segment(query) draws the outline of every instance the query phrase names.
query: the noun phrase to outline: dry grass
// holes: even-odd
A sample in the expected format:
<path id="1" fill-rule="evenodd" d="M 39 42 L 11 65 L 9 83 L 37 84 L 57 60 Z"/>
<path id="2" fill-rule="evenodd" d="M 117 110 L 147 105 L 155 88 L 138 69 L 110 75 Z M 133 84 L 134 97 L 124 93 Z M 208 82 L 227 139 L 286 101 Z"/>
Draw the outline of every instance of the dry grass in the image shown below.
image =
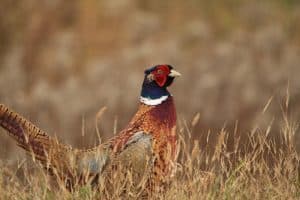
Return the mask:
<path id="1" fill-rule="evenodd" d="M 31 120 L 51 135 L 55 135 L 64 142 L 76 147 L 89 147 L 94 146 L 99 133 L 104 141 L 125 126 L 136 109 L 142 76 L 142 72 L 146 67 L 159 63 L 168 63 L 174 65 L 183 75 L 171 88 L 176 100 L 181 138 L 181 149 L 177 173 L 169 189 L 162 198 L 171 199 L 295 199 L 299 198 L 298 159 L 295 149 L 300 150 L 299 133 L 297 126 L 300 116 L 300 47 L 300 5 L 298 0 L 254 0 L 250 1 L 238 0 L 151 0 L 117 0 L 111 1 L 93 0 L 53 1 L 27 0 L 26 3 L 16 0 L 0 0 L 0 102 L 10 106 Z M 0 129 L 0 147 L 1 199 L 54 199 L 58 198 L 73 199 L 88 199 L 102 195 L 88 187 L 79 188 L 72 194 L 50 181 L 41 169 L 27 159 L 11 140 Z M 103 105 L 109 108 L 99 122 L 93 119 Z M 283 101 L 288 86 L 289 101 Z"/>
<path id="2" fill-rule="evenodd" d="M 201 120 L 196 129 L 219 131 L 226 122 L 228 128 L 233 128 L 236 120 L 239 120 L 239 128 L 243 131 L 249 130 L 256 124 L 265 125 L 273 118 L 277 119 L 281 112 L 276 103 L 282 98 L 289 81 L 290 85 L 291 104 L 295 111 L 294 116 L 299 119 L 300 97 L 299 65 L 300 55 L 300 9 L 299 2 L 294 0 L 256 0 L 252 1 L 236 0 L 225 0 L 221 2 L 214 0 L 166 0 L 164 4 L 158 0 L 148 1 L 116 0 L 112 3 L 100 0 L 85 1 L 79 0 L 68 2 L 57 0 L 54 4 L 35 0 L 29 0 L 26 4 L 15 0 L 1 0 L 0 15 L 0 40 L 6 41 L 0 47 L 0 101 L 29 117 L 41 127 L 52 134 L 56 134 L 67 143 L 80 147 L 93 146 L 96 133 L 93 119 L 98 109 L 106 105 L 108 109 L 102 122 L 106 126 L 100 126 L 103 137 L 107 139 L 112 136 L 111 130 L 117 120 L 117 131 L 124 127 L 136 109 L 137 101 L 143 77 L 142 73 L 145 68 L 158 63 L 170 63 L 184 75 L 170 88 L 176 99 L 176 106 L 181 118 L 190 120 L 196 112 L 200 112 Z M 2 144 L 7 148 L 0 148 L 0 157 L 10 158 L 16 155 L 9 140 L 5 137 Z M 275 103 L 271 105 L 272 112 L 267 113 L 262 120 L 257 114 L 272 95 Z M 84 138 L 80 137 L 82 118 L 86 121 L 85 128 L 89 136 Z M 193 137 L 198 139 L 199 133 L 195 132 Z"/>
<path id="3" fill-rule="evenodd" d="M 193 130 L 199 119 L 197 114 L 190 124 L 182 121 L 179 133 L 180 152 L 176 169 L 176 173 L 172 179 L 171 183 L 164 193 L 154 193 L 151 199 L 246 199 L 300 199 L 299 158 L 294 146 L 295 134 L 298 126 L 291 121 L 288 117 L 287 112 L 283 112 L 282 123 L 279 133 L 276 138 L 270 136 L 273 129 L 272 124 L 265 130 L 260 130 L 257 128 L 248 133 L 246 138 L 242 138 L 237 131 L 230 133 L 224 128 L 213 141 L 208 135 L 205 141 L 205 148 L 201 148 L 198 141 L 190 140 Z M 1 163 L 0 180 L 0 198 L 3 199 L 141 199 L 139 195 L 141 191 L 131 187 L 130 178 L 126 184 L 117 180 L 121 179 L 114 179 L 113 193 L 108 193 L 102 185 L 97 190 L 88 185 L 78 187 L 71 193 L 65 189 L 64 184 L 55 182 L 53 178 L 45 174 L 44 170 L 31 162 L 25 161 L 16 166 L 11 167 L 7 164 Z M 230 139 L 232 134 L 234 137 Z"/>

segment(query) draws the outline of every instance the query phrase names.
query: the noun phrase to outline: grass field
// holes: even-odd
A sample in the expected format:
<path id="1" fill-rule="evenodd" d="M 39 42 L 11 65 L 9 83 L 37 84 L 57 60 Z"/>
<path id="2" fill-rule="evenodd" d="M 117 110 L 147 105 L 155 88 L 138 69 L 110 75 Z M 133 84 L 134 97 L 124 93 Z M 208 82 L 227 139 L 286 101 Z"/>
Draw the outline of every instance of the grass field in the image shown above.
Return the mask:
<path id="1" fill-rule="evenodd" d="M 219 132 L 217 137 L 212 142 L 209 134 L 202 141 L 204 141 L 206 148 L 199 149 L 200 142 L 196 140 L 191 140 L 191 136 L 195 126 L 198 122 L 200 116 L 196 116 L 190 123 L 183 121 L 180 127 L 179 136 L 180 151 L 176 168 L 176 172 L 172 178 L 169 187 L 162 193 L 156 193 L 152 194 L 151 199 L 230 199 L 300 199 L 299 157 L 294 146 L 295 135 L 298 125 L 290 120 L 287 112 L 288 108 L 283 106 L 282 122 L 281 127 L 276 138 L 271 137 L 273 129 L 272 122 L 266 130 L 254 129 L 242 137 L 237 131 L 231 132 L 227 132 L 226 127 Z M 115 179 L 113 192 L 109 193 L 102 187 L 93 190 L 90 185 L 75 187 L 75 191 L 71 193 L 65 188 L 63 183 L 58 183 L 50 176 L 46 174 L 44 170 L 39 167 L 38 163 L 34 164 L 23 159 L 18 166 L 9 166 L 9 164 L 1 163 L 0 180 L 0 195 L 1 199 L 141 199 L 142 190 L 136 190 L 130 186 L 130 178 L 126 184 Z M 264 109 L 267 110 L 268 104 Z"/>
<path id="2" fill-rule="evenodd" d="M 0 0 L 0 102 L 7 105 L 29 119 L 52 136 L 56 135 L 62 142 L 78 148 L 88 148 L 98 144 L 97 130 L 101 132 L 103 142 L 111 137 L 125 126 L 136 111 L 144 69 L 158 63 L 172 64 L 183 76 L 175 81 L 170 90 L 174 96 L 178 115 L 178 130 L 181 146 L 176 174 L 164 195 L 158 194 L 160 199 L 300 199 L 299 171 L 300 131 L 298 127 L 300 116 L 300 3 L 296 0 L 163 0 L 116 0 L 112 1 L 98 0 L 49 1 L 31 0 L 24 1 L 12 0 Z M 87 186 L 70 193 L 46 175 L 1 129 L 0 134 L 0 199 L 78 199 L 109 198 L 102 193 Z M 108 107 L 100 121 L 95 120 L 96 113 L 103 107 Z M 119 188 L 111 199 L 117 199 L 123 189 Z M 128 198 L 134 199 L 136 193 L 127 191 Z"/>

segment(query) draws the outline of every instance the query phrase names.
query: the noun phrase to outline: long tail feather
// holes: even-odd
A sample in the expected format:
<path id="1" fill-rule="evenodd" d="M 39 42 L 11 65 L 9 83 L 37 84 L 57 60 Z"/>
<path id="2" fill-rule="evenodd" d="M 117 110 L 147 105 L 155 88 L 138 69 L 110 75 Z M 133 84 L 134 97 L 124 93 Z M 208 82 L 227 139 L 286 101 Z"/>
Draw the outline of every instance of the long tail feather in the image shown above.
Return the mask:
<path id="1" fill-rule="evenodd" d="M 34 159 L 41 161 L 43 165 L 49 169 L 59 169 L 60 173 L 66 173 L 70 174 L 73 170 L 69 169 L 72 168 L 70 159 L 71 159 L 73 153 L 71 148 L 58 142 L 55 138 L 50 137 L 47 133 L 41 130 L 29 121 L 24 118 L 4 105 L 0 103 L 0 126 L 4 128 L 8 133 L 18 144 L 18 145 L 24 149 L 33 156 Z"/>
<path id="2" fill-rule="evenodd" d="M 51 137 L 45 132 L 41 130 L 29 121 L 17 113 L 11 110 L 3 104 L 0 104 L 0 124 L 17 143 L 21 147 L 31 154 L 33 158 L 39 160 L 47 170 L 56 174 L 61 179 L 73 182 L 73 185 L 77 175 L 78 176 L 83 177 L 90 173 L 95 174 L 102 171 L 108 160 L 108 153 L 107 146 L 101 145 L 92 149 L 82 150 L 74 149 L 58 142 L 55 138 Z"/>
<path id="3" fill-rule="evenodd" d="M 49 141 L 49 136 L 23 117 L 16 113 L 12 111 L 7 107 L 4 105 L 0 104 L 0 124 L 4 129 L 8 131 L 9 135 L 11 136 L 17 141 L 18 145 L 25 149 L 25 150 L 30 151 L 31 147 L 35 151 L 34 153 L 40 156 L 44 156 L 44 150 L 48 149 L 47 144 Z"/>

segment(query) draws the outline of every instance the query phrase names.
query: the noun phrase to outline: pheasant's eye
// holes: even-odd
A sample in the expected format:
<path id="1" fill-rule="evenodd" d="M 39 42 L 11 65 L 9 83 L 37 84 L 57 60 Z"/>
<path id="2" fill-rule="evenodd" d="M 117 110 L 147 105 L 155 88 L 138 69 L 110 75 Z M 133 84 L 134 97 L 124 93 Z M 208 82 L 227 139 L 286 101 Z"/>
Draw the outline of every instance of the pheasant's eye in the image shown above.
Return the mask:
<path id="1" fill-rule="evenodd" d="M 160 69 L 158 69 L 157 72 L 157 74 L 163 74 L 163 71 Z"/>

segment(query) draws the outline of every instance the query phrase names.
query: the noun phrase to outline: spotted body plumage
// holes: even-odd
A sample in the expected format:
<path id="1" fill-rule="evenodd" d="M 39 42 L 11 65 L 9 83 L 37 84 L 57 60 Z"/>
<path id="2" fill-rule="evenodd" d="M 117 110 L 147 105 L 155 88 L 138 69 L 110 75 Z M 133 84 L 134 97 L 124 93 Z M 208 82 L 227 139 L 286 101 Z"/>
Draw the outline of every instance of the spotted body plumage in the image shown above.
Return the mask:
<path id="1" fill-rule="evenodd" d="M 62 144 L 35 126 L 30 122 L 18 114 L 12 111 L 5 106 L 0 104 L 0 125 L 17 141 L 18 145 L 31 154 L 35 159 L 40 161 L 45 167 L 68 185 L 71 186 L 75 184 L 84 184 L 88 182 L 97 183 L 101 179 L 113 177 L 116 169 L 125 166 L 124 174 L 130 168 L 137 180 L 144 176 L 145 183 L 150 187 L 155 187 L 160 185 L 167 181 L 171 173 L 176 157 L 176 112 L 173 98 L 169 93 L 166 88 L 171 85 L 175 77 L 181 75 L 168 65 L 158 65 L 145 71 L 145 78 L 143 83 L 139 108 L 137 112 L 127 126 L 117 135 L 108 141 L 92 149 L 84 150 L 78 150 Z M 139 180 L 136 185 L 139 185 L 141 181 Z"/>

